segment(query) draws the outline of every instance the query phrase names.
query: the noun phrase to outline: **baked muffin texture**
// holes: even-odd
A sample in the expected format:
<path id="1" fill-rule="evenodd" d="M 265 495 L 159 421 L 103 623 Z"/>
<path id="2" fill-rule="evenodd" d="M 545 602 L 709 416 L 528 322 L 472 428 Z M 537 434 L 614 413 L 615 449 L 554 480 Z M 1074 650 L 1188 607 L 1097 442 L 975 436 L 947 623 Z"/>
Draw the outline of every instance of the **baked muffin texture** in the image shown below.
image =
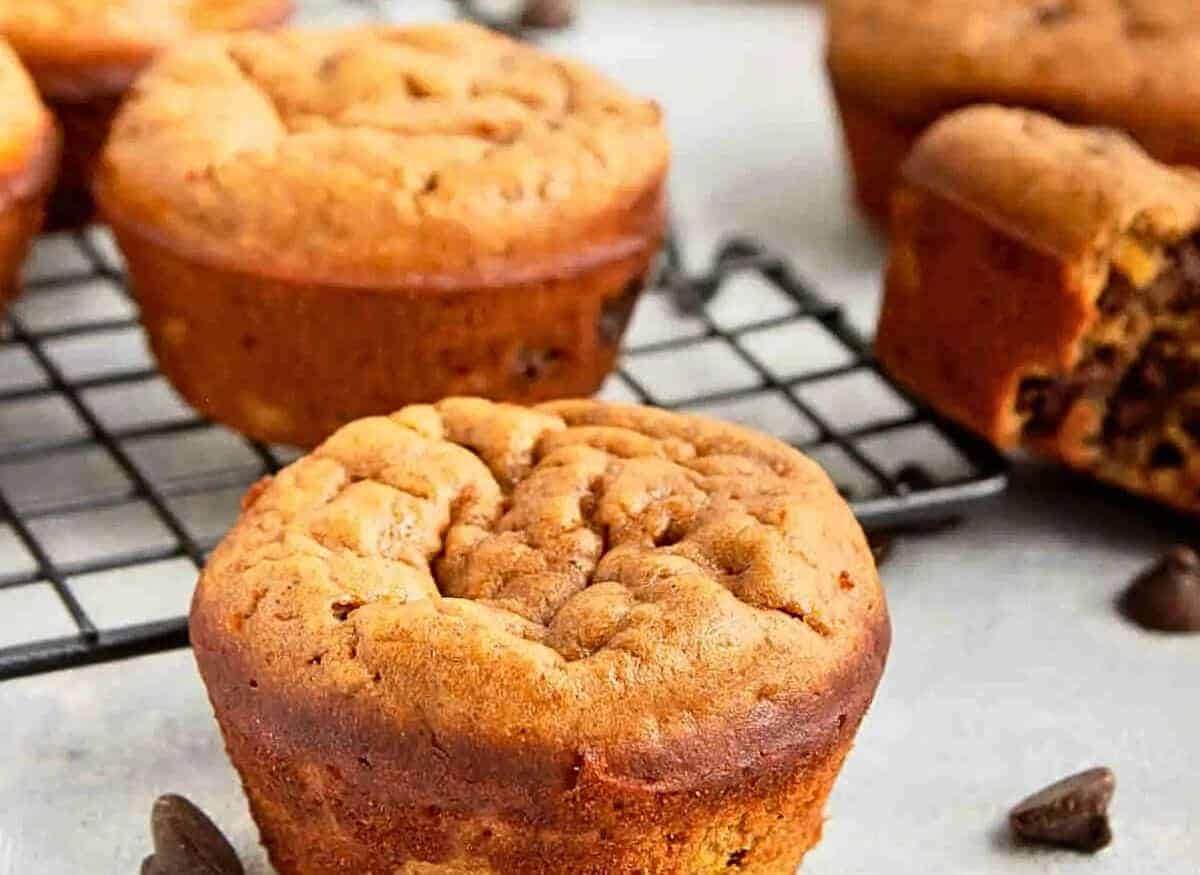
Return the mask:
<path id="1" fill-rule="evenodd" d="M 1200 170 L 1160 165 L 1125 135 L 1106 129 L 1073 128 L 1031 111 L 977 106 L 939 120 L 917 144 L 903 169 L 904 184 L 895 193 L 891 251 L 877 345 L 878 357 L 894 376 L 943 412 L 1004 448 L 1022 444 L 1103 480 L 1195 513 L 1200 505 Z"/>
<path id="2" fill-rule="evenodd" d="M 165 47 L 200 33 L 244 30 L 275 25 L 286 19 L 291 9 L 291 0 L 0 0 L 0 35 L 11 41 L 64 129 L 64 151 L 61 177 L 50 205 L 51 227 L 74 227 L 92 219 L 93 207 L 88 187 L 91 173 L 122 95 L 142 69 Z"/>
<path id="3" fill-rule="evenodd" d="M 57 153 L 57 134 L 52 118 L 38 97 L 32 81 L 9 46 L 0 38 L 0 319 L 8 301 L 17 294 L 20 268 L 30 240 L 41 225 L 45 195 L 52 181 Z"/>
<path id="4" fill-rule="evenodd" d="M 556 402 L 529 408 L 472 399 L 453 399 L 352 423 L 308 456 L 249 491 L 241 518 L 204 570 L 191 611 L 191 634 L 200 670 L 272 861 L 282 875 L 349 873 L 791 873 L 820 834 L 826 798 L 881 674 L 890 636 L 885 600 L 863 533 L 832 484 L 814 463 L 781 442 L 738 427 L 663 411 L 589 401 Z"/>
<path id="5" fill-rule="evenodd" d="M 971 103 L 994 103 L 1034 108 L 1073 123 L 1098 124 L 1126 130 L 1160 161 L 1200 166 L 1200 43 L 1200 7 L 1189 0 L 928 0 L 828 0 L 828 64 L 861 206 L 868 215 L 886 225 L 889 194 L 899 167 L 916 137 L 938 116 Z"/>
<path id="6" fill-rule="evenodd" d="M 202 412 L 256 437 L 311 446 L 351 419 L 453 394 L 476 394 L 521 401 L 589 394 L 612 368 L 622 332 L 662 238 L 668 149 L 659 109 L 580 66 L 469 24 L 290 32 L 198 41 L 170 54 L 139 82 L 117 120 L 98 175 L 97 193 L 123 252 L 159 364 L 183 395 Z"/>

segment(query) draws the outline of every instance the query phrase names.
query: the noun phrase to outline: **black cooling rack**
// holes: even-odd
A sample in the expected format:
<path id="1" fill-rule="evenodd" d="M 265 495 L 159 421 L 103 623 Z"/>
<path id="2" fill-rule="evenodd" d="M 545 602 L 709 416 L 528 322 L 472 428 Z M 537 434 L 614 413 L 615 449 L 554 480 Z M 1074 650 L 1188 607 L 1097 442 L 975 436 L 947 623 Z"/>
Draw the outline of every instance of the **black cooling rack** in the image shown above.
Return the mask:
<path id="1" fill-rule="evenodd" d="M 112 240 L 102 228 L 39 238 L 26 269 L 25 288 L 0 336 L 0 679 L 186 646 L 186 609 L 199 566 L 234 519 L 245 486 L 294 459 L 295 450 L 252 442 L 200 418 L 177 397 L 152 365 Z M 733 239 L 716 252 L 709 270 L 697 276 L 683 270 L 676 236 L 666 248 L 659 275 L 635 311 L 619 369 L 604 386 L 601 397 L 708 414 L 761 428 L 806 450 L 829 470 L 867 529 L 878 530 L 946 520 L 1005 487 L 1005 461 L 987 446 L 941 421 L 882 376 L 842 311 L 803 282 L 782 259 L 751 240 Z M 360 0 L 358 7 L 379 13 L 376 4 Z"/>

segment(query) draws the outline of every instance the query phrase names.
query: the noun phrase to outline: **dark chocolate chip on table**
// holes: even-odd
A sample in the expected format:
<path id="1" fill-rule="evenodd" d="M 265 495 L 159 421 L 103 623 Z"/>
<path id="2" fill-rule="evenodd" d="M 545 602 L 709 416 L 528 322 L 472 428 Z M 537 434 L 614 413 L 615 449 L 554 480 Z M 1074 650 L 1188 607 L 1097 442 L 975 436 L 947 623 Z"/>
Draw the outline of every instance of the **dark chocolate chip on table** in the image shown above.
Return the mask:
<path id="1" fill-rule="evenodd" d="M 526 0 L 519 19 L 520 26 L 529 28 L 559 30 L 570 26 L 573 22 L 575 15 L 575 0 Z"/>
<path id="2" fill-rule="evenodd" d="M 244 875 L 244 870 L 234 850 L 224 836 L 208 817 L 190 801 L 178 795 L 169 794 L 159 797 L 154 804 L 150 820 L 155 852 L 143 861 L 140 875 Z"/>
<path id="3" fill-rule="evenodd" d="M 1141 626 L 1158 631 L 1184 633 L 1200 633 L 1200 557 L 1193 548 L 1177 546 L 1170 549 L 1165 556 L 1137 577 L 1119 598 L 1118 607 L 1126 617 Z"/>
<path id="4" fill-rule="evenodd" d="M 1095 852 L 1108 845 L 1113 840 L 1107 811 L 1115 789 L 1115 778 L 1110 768 L 1098 767 L 1078 773 L 1055 783 L 1025 799 L 1012 809 L 1009 816 L 1010 826 L 1015 836 L 1025 841 L 1059 846 L 1086 852 Z"/>

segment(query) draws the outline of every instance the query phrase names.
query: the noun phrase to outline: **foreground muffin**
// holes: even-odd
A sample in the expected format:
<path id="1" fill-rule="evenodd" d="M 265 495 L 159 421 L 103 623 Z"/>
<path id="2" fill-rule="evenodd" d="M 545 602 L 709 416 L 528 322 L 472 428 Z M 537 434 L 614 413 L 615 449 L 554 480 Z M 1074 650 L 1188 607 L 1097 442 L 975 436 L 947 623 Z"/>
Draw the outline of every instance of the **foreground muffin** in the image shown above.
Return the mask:
<path id="1" fill-rule="evenodd" d="M 282 22 L 289 13 L 291 0 L 111 0 L 0 0 L 0 36 L 7 37 L 32 73 L 38 87 L 57 116 L 64 132 L 62 173 L 50 205 L 51 227 L 74 227 L 91 219 L 93 210 L 88 181 L 119 100 L 136 76 L 162 48 L 197 33 L 265 27 Z"/>
<path id="2" fill-rule="evenodd" d="M 918 143 L 904 167 L 904 185 L 895 196 L 891 254 L 877 345 L 879 358 L 894 376 L 943 412 L 1005 448 L 1021 443 L 1099 478 L 1194 513 L 1200 507 L 1200 171 L 1158 164 L 1124 135 L 1108 130 L 1073 128 L 1029 111 L 984 107 L 960 111 L 937 123 Z"/>
<path id="3" fill-rule="evenodd" d="M 1072 122 L 1107 125 L 1127 130 L 1160 161 L 1200 165 L 1200 19 L 1200 7 L 1192 0 L 932 0 L 828 0 L 828 64 L 860 202 L 866 213 L 881 223 L 887 223 L 888 196 L 900 164 L 916 137 L 940 115 L 972 103 L 990 102 L 1035 108 Z"/>
<path id="4" fill-rule="evenodd" d="M 790 875 L 820 834 L 825 800 L 879 679 L 890 639 L 885 601 L 864 535 L 830 481 L 811 461 L 781 442 L 735 426 L 651 409 L 574 400 L 526 408 L 471 399 L 454 399 L 352 423 L 302 460 L 249 491 L 240 520 L 210 560 L 194 597 L 190 630 L 200 670 L 271 859 L 281 875 L 383 872 L 464 873 L 774 873 Z"/>
<path id="5" fill-rule="evenodd" d="M 45 195 L 52 181 L 57 151 L 57 136 L 52 118 L 39 99 L 30 78 L 6 43 L 0 38 L 0 319 L 8 301 L 17 294 L 20 269 L 30 240 L 41 225 Z"/>
<path id="6" fill-rule="evenodd" d="M 180 392 L 202 412 L 257 438 L 311 446 L 351 419 L 457 393 L 525 401 L 592 393 L 611 369 L 625 324 L 660 244 L 668 150 L 658 107 L 631 96 L 589 70 L 471 25 L 449 24 L 424 27 L 241 36 L 197 42 L 169 55 L 140 81 L 116 123 L 99 172 L 97 192 L 125 257 L 158 363 Z"/>

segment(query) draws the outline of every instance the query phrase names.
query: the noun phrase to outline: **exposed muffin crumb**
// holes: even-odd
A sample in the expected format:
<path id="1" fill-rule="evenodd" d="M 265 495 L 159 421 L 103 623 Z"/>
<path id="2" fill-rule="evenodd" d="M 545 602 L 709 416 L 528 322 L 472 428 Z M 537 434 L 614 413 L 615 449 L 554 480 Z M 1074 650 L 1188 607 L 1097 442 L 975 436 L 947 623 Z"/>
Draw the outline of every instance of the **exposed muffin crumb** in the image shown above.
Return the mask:
<path id="1" fill-rule="evenodd" d="M 1073 128 L 1033 112 L 980 106 L 946 116 L 921 139 L 904 167 L 905 185 L 896 193 L 893 244 L 877 346 L 881 360 L 896 376 L 943 411 L 1004 447 L 1023 443 L 1107 481 L 1194 512 L 1200 509 L 1200 427 L 1194 427 L 1200 396 L 1200 170 L 1160 165 L 1126 136 L 1110 130 Z"/>

